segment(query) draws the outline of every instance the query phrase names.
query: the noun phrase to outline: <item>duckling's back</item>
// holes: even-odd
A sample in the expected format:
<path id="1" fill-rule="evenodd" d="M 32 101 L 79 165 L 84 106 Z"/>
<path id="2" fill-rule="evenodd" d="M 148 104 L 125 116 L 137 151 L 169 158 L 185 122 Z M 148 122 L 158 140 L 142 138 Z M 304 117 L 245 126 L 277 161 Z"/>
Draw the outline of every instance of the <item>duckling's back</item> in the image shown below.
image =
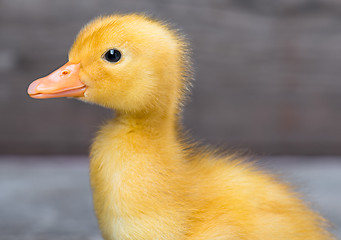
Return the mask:
<path id="1" fill-rule="evenodd" d="M 193 197 L 196 211 L 193 214 L 192 220 L 193 224 L 188 240 L 211 239 L 219 240 L 240 239 L 265 240 L 304 240 L 321 240 L 334 239 L 324 228 L 326 224 L 325 220 L 317 214 L 308 209 L 305 205 L 291 189 L 286 185 L 278 181 L 272 176 L 257 170 L 252 164 L 243 162 L 238 160 L 231 160 L 227 157 L 223 158 L 219 158 L 212 156 L 206 156 L 204 157 L 198 157 L 192 161 L 191 175 L 193 178 Z"/>

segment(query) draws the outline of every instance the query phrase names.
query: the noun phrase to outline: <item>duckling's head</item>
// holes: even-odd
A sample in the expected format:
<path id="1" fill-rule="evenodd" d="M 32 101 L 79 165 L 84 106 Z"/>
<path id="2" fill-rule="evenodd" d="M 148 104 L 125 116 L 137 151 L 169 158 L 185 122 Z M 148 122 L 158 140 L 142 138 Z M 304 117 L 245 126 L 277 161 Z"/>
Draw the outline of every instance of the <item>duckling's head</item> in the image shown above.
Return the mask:
<path id="1" fill-rule="evenodd" d="M 143 15 L 131 14 L 127 15 L 114 15 L 96 18 L 81 30 L 69 52 L 69 62 L 46 77 L 37 80 L 30 85 L 28 92 L 33 98 L 76 97 L 84 101 L 94 103 L 123 112 L 146 112 L 169 108 L 173 106 L 177 107 L 182 98 L 184 89 L 186 89 L 189 70 L 188 65 L 187 46 L 182 36 L 175 31 L 170 29 L 166 24 L 151 19 Z"/>

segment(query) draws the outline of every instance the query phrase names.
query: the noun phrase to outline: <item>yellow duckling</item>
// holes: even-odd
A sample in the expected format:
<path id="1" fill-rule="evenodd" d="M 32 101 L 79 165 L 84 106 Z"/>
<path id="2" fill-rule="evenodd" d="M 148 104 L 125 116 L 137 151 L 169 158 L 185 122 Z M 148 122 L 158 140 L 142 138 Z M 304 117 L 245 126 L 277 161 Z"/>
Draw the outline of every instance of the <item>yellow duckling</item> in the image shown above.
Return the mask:
<path id="1" fill-rule="evenodd" d="M 182 103 L 188 84 L 190 70 L 187 45 L 182 36 L 165 24 L 138 14 L 116 15 L 97 18 L 86 26 L 78 35 L 69 53 L 69 62 L 46 77 L 37 80 L 30 85 L 28 92 L 32 98 L 76 97 L 86 102 L 94 103 L 116 110 L 116 117 L 101 128 L 91 148 L 90 175 L 94 206 L 100 229 L 105 240 L 228 240 L 324 240 L 333 238 L 324 228 L 324 219 L 308 209 L 289 188 L 272 177 L 259 171 L 251 165 L 240 160 L 233 160 L 235 156 L 219 156 L 212 151 L 204 150 L 187 143 L 182 136 L 179 118 Z"/>

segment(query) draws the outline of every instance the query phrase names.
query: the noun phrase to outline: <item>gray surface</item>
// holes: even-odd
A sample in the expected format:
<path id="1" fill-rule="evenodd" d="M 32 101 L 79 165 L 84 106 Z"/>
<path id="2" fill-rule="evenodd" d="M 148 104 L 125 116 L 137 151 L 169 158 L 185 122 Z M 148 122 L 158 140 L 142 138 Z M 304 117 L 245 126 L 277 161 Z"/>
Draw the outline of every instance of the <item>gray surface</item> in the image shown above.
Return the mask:
<path id="1" fill-rule="evenodd" d="M 215 143 L 225 142 L 229 146 L 242 146 L 261 153 L 288 154 L 341 154 L 341 80 L 341 17 L 341 2 L 336 0 L 176 0 L 169 1 L 151 0 L 62 0 L 54 1 L 32 0 L 0 0 L 0 113 L 0 154 L 28 154 L 54 153 L 63 154 L 79 153 L 86 154 L 88 145 L 98 126 L 109 113 L 98 107 L 64 99 L 39 101 L 27 98 L 26 89 L 31 81 L 48 73 L 66 62 L 68 50 L 80 28 L 93 17 L 105 13 L 143 11 L 171 22 L 183 29 L 192 43 L 196 80 L 192 101 L 185 112 L 185 122 L 196 136 Z"/>
<path id="2" fill-rule="evenodd" d="M 91 206 L 91 194 L 88 181 L 88 165 L 86 157 L 5 157 L 0 157 L 0 240 L 7 240 L 85 240 L 101 240 Z M 334 224 L 334 231 L 341 240 L 341 190 L 340 186 L 341 180 L 341 163 L 339 158 L 303 158 L 287 157 L 285 158 L 267 158 L 265 162 L 259 162 L 262 167 L 269 168 L 278 173 L 295 185 L 304 193 L 313 206 Z"/>

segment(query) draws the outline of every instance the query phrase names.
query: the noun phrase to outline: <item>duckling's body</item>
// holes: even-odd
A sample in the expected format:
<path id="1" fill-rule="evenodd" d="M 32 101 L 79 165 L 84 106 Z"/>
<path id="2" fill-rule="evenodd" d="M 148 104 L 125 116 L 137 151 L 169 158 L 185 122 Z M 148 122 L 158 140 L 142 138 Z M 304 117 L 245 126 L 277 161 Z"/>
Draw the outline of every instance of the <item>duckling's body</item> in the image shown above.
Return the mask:
<path id="1" fill-rule="evenodd" d="M 90 175 L 95 211 L 104 240 L 160 239 L 165 240 L 281 240 L 325 240 L 333 238 L 323 229 L 323 219 L 308 209 L 287 186 L 249 164 L 237 159 L 233 156 L 220 156 L 211 151 L 203 150 L 185 142 L 182 136 L 179 118 L 180 107 L 187 84 L 188 67 L 187 46 L 180 36 L 163 24 L 140 15 L 115 15 L 97 19 L 84 28 L 77 38 L 69 54 L 69 61 L 79 76 L 79 80 L 73 89 L 69 87 L 59 91 L 57 96 L 73 94 L 84 101 L 96 103 L 116 110 L 116 117 L 101 128 L 91 148 Z M 41 82 L 37 82 L 28 90 L 32 97 L 43 98 L 56 95 L 55 90 L 38 89 Z M 107 59 L 108 49 L 121 51 Z M 69 73 L 63 72 L 63 79 Z"/>
<path id="2" fill-rule="evenodd" d="M 309 239 L 313 240 L 331 239 L 321 228 L 322 218 L 307 209 L 301 201 L 297 199 L 287 186 L 278 182 L 271 177 L 257 170 L 252 166 L 239 160 L 233 160 L 228 157 L 219 158 L 210 153 L 195 155 L 184 153 L 184 147 L 170 131 L 168 136 L 150 126 L 145 126 L 143 120 L 138 123 L 119 116 L 102 128 L 92 147 L 90 167 L 91 184 L 93 191 L 95 210 L 104 239 L 172 239 L 201 240 L 208 239 L 217 240 L 241 239 L 264 240 L 283 239 L 298 240 Z"/>

